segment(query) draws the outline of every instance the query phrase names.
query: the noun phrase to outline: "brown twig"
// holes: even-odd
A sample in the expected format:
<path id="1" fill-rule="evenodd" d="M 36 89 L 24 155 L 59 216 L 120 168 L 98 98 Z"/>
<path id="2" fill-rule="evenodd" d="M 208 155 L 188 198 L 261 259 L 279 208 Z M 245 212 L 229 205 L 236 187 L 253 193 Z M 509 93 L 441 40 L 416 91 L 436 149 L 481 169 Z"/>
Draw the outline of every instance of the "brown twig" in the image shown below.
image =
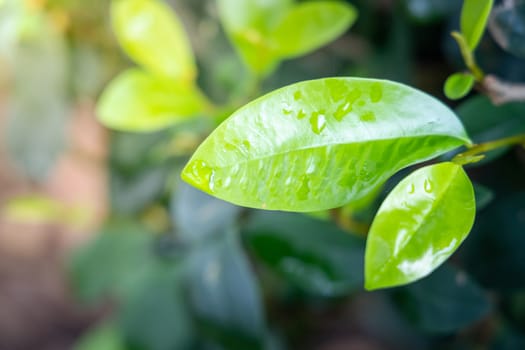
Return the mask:
<path id="1" fill-rule="evenodd" d="M 525 84 L 506 82 L 493 75 L 488 75 L 484 77 L 481 83 L 481 88 L 483 91 L 491 100 L 495 105 L 499 105 L 511 102 L 525 102 Z"/>

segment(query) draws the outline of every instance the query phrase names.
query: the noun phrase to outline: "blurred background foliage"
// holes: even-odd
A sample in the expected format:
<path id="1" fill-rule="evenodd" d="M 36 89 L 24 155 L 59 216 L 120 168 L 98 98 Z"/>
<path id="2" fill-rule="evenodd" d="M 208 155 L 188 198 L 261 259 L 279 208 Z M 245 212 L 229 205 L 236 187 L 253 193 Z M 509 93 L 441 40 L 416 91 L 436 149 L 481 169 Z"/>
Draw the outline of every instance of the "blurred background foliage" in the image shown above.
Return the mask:
<path id="1" fill-rule="evenodd" d="M 19 257 L 6 253 L 0 261 L 0 295 L 7 295 L 2 303 L 16 305 L 0 313 L 0 349 L 154 350 L 211 349 L 525 349 L 525 150 L 519 147 L 495 151 L 484 161 L 467 168 L 475 182 L 479 210 L 474 231 L 452 259 L 428 277 L 409 286 L 374 292 L 363 292 L 364 236 L 380 201 L 402 176 L 396 176 L 363 209 L 346 208 L 336 221 L 327 212 L 309 215 L 247 210 L 216 200 L 182 183 L 178 175 L 188 157 L 222 117 L 257 95 L 301 80 L 340 75 L 391 79 L 414 86 L 446 101 L 441 88 L 448 74 L 464 69 L 460 53 L 449 33 L 458 28 L 461 0 L 351 0 L 360 13 L 354 26 L 337 40 L 312 53 L 282 63 L 253 94 L 253 78 L 229 42 L 220 22 L 214 0 L 169 0 L 188 33 L 198 69 L 197 84 L 215 105 L 225 104 L 224 110 L 215 110 L 213 118 L 195 118 L 160 131 L 144 133 L 105 131 L 95 122 L 94 103 L 108 82 L 131 64 L 120 49 L 111 28 L 108 0 L 0 0 L 0 97 L 2 166 L 0 170 L 1 242 L 10 242 L 8 235 L 32 240 L 35 229 L 53 237 L 53 256 L 58 256 L 53 283 L 66 287 L 50 293 L 74 311 L 46 307 L 46 298 L 29 305 L 26 301 L 12 302 L 28 291 L 39 290 L 46 280 L 35 279 L 46 256 L 30 261 L 25 285 L 13 290 L 10 284 L 20 269 L 8 270 Z M 508 81 L 525 82 L 525 3 L 520 1 L 498 1 L 476 56 L 482 69 Z M 475 92 L 453 105 L 475 143 L 525 133 L 525 103 L 495 106 L 482 95 Z M 54 325 L 52 330 L 34 333 L 30 322 L 13 323 L 14 315 L 30 309 L 43 310 L 42 322 Z M 63 176 L 64 158 L 75 156 L 71 171 Z M 76 237 L 71 244 L 59 244 L 55 241 L 71 235 Z M 97 192 L 97 197 L 72 197 L 80 192 Z M 101 171 L 94 173 L 85 169 L 93 164 Z M 12 249 L 5 243 L 2 252 Z"/>

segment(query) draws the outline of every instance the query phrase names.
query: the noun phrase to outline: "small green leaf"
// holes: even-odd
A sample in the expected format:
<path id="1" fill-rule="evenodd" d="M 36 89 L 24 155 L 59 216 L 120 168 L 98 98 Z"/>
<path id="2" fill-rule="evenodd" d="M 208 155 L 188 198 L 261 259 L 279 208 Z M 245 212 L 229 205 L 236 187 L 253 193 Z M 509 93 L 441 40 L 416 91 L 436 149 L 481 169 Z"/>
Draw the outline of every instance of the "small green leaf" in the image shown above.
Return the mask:
<path id="1" fill-rule="evenodd" d="M 477 47 L 485 29 L 493 4 L 493 0 L 464 0 L 463 6 L 461 14 L 461 19 L 460 23 L 461 31 L 469 47 L 472 51 Z"/>
<path id="2" fill-rule="evenodd" d="M 282 19 L 274 30 L 273 35 L 278 54 L 282 57 L 293 57 L 302 55 L 312 51 L 326 44 L 342 34 L 346 29 L 352 25 L 357 17 L 357 11 L 351 6 L 343 2 L 327 1 L 312 1 L 299 4 L 291 9 Z"/>
<path id="3" fill-rule="evenodd" d="M 199 90 L 192 84 L 188 85 L 157 77 L 137 69 L 132 69 L 123 73 L 110 83 L 100 98 L 97 107 L 98 119 L 107 127 L 123 131 L 146 132 L 156 131 L 187 120 L 202 111 L 205 105 L 205 101 Z"/>
<path id="4" fill-rule="evenodd" d="M 475 82 L 475 78 L 472 74 L 468 73 L 456 73 L 450 76 L 449 76 L 445 83 L 444 88 L 445 95 L 450 99 L 454 100 L 459 99 L 467 95 L 471 90 Z"/>
<path id="5" fill-rule="evenodd" d="M 189 42 L 183 27 L 171 8 L 161 1 L 153 0 L 113 0 L 111 9 L 113 26 L 117 37 L 123 49 L 132 59 L 152 72 L 161 76 L 168 77 L 178 81 L 191 81 L 195 78 L 196 70 L 193 56 Z"/>
<path id="6" fill-rule="evenodd" d="M 365 287 L 370 290 L 401 285 L 415 281 L 429 274 L 452 254 L 467 236 L 473 224 L 475 215 L 475 202 L 473 186 L 462 167 L 456 164 L 447 162 L 425 167 L 416 171 L 400 182 L 389 195 L 380 207 L 369 232 L 365 256 Z"/>
<path id="7" fill-rule="evenodd" d="M 446 106 L 422 92 L 394 82 L 353 78 L 329 78 L 298 83 L 278 90 L 260 98 L 237 111 L 214 131 L 197 150 L 183 172 L 182 177 L 192 185 L 219 198 L 247 207 L 293 211 L 317 211 L 341 206 L 364 198 L 397 171 L 409 165 L 429 159 L 470 142 L 459 120 Z"/>

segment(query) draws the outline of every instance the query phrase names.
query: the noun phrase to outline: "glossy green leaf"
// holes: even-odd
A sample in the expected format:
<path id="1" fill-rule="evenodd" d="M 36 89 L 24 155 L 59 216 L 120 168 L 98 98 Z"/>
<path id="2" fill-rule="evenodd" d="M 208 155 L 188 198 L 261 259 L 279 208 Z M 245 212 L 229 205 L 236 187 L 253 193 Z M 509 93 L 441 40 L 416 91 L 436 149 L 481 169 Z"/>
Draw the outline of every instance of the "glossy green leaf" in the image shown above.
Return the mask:
<path id="1" fill-rule="evenodd" d="M 192 185 L 219 198 L 247 207 L 293 211 L 315 211 L 338 207 L 364 198 L 397 171 L 409 165 L 429 159 L 469 142 L 460 122 L 448 108 L 430 96 L 411 88 L 394 82 L 353 78 L 330 78 L 303 82 L 286 87 L 264 96 L 240 109 L 217 128 L 197 150 L 183 172 L 182 177 Z"/>
<path id="2" fill-rule="evenodd" d="M 273 35 L 279 56 L 284 57 L 291 57 L 303 55 L 318 48 L 331 41 L 342 34 L 348 27 L 352 25 L 357 17 L 357 12 L 347 4 L 342 2 L 328 1 L 312 1 L 299 4 L 288 11 L 273 31 Z"/>
<path id="3" fill-rule="evenodd" d="M 477 47 L 485 29 L 493 4 L 493 0 L 464 0 L 461 16 L 461 21 L 460 23 L 461 31 L 470 49 L 473 50 Z"/>
<path id="4" fill-rule="evenodd" d="M 195 78 L 196 72 L 193 56 L 184 28 L 169 6 L 160 0 L 113 0 L 111 9 L 113 27 L 120 44 L 128 55 L 139 64 L 143 66 L 153 73 L 179 81 L 190 81 Z"/>
<path id="5" fill-rule="evenodd" d="M 467 95 L 471 90 L 475 83 L 475 79 L 473 75 L 469 73 L 455 73 L 447 78 L 444 87 L 444 92 L 446 96 L 450 99 L 454 100 L 459 99 Z"/>
<path id="6" fill-rule="evenodd" d="M 334 223 L 316 220 L 301 214 L 261 211 L 253 214 L 243 231 L 249 246 L 256 256 L 270 268 L 293 285 L 315 295 L 328 296 L 342 296 L 362 288 L 363 281 L 364 241 L 339 229 Z"/>
<path id="7" fill-rule="evenodd" d="M 429 333 L 449 333 L 463 329 L 487 315 L 491 308 L 490 302 L 487 294 L 468 277 L 463 271 L 459 271 L 445 264 L 429 276 L 396 292 L 395 299 L 402 312 L 415 327 Z"/>
<path id="8" fill-rule="evenodd" d="M 426 276 L 442 263 L 454 252 L 467 236 L 473 224 L 476 210 L 473 186 L 462 167 L 453 163 L 441 163 L 419 169 L 400 182 L 383 202 L 374 220 L 368 236 L 365 259 L 365 287 L 370 290 L 406 284 Z"/>
<path id="9" fill-rule="evenodd" d="M 123 73 L 110 83 L 100 98 L 97 107 L 97 114 L 100 121 L 107 127 L 123 131 L 146 132 L 154 131 L 188 120 L 203 110 L 205 103 L 203 96 L 193 84 L 187 85 L 160 78 L 140 70 L 132 69 Z"/>
<path id="10" fill-rule="evenodd" d="M 247 0 L 219 0 L 218 3 L 221 20 L 231 40 L 250 69 L 256 73 L 262 75 L 268 74 L 282 59 L 301 55 L 320 47 L 343 33 L 353 22 L 356 16 L 356 10 L 350 5 L 342 2 L 328 1 L 315 1 L 294 5 L 292 0 L 273 0 L 269 1 Z"/>

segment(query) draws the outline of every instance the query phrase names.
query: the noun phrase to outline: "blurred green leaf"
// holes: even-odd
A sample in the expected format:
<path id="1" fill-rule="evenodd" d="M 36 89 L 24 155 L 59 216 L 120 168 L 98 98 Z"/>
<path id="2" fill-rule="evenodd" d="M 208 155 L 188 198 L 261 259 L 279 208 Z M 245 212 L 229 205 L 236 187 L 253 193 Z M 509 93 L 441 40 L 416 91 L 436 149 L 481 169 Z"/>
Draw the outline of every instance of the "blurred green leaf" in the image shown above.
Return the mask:
<path id="1" fill-rule="evenodd" d="M 265 317 L 258 282 L 240 245 L 236 233 L 232 231 L 200 245 L 192 251 L 190 269 L 187 277 L 193 309 L 199 319 L 218 331 L 210 331 L 209 335 L 218 337 L 223 342 L 235 342 L 235 338 L 227 337 L 223 340 L 224 334 L 235 334 L 239 341 L 243 340 L 249 344 L 257 344 L 262 340 L 266 332 Z M 245 348 L 255 348 L 251 346 Z"/>
<path id="2" fill-rule="evenodd" d="M 310 293 L 325 296 L 341 296 L 362 288 L 363 279 L 364 242 L 358 238 L 340 230 L 332 223 L 319 221 L 300 214 L 272 212 L 256 212 L 243 230 L 248 244 L 257 257 L 269 267 L 291 283 Z"/>
<path id="3" fill-rule="evenodd" d="M 138 285 L 144 274 L 153 257 L 151 252 L 152 238 L 137 225 L 130 223 L 109 225 L 100 232 L 96 238 L 87 245 L 76 251 L 71 260 L 70 269 L 71 282 L 76 295 L 83 300 L 90 303 L 98 302 L 101 298 L 106 297 L 120 298 L 132 292 L 134 288 Z"/>
<path id="4" fill-rule="evenodd" d="M 468 177 L 461 166 L 448 162 L 425 167 L 417 170 L 400 182 L 382 203 L 368 234 L 365 261 L 365 287 L 370 290 L 406 284 L 417 280 L 429 274 L 447 259 L 459 246 L 468 235 L 473 224 L 476 210 L 473 187 Z"/>
<path id="5" fill-rule="evenodd" d="M 88 330 L 88 332 L 82 336 L 79 342 L 74 346 L 74 350 L 126 350 L 120 329 L 112 322 L 105 322 L 92 329 Z"/>
<path id="6" fill-rule="evenodd" d="M 396 292 L 396 299 L 402 311 L 417 328 L 429 333 L 449 333 L 460 330 L 483 318 L 490 311 L 491 307 L 488 297 L 478 286 L 471 281 L 465 273 L 456 270 L 445 264 L 427 277 Z"/>
<path id="7" fill-rule="evenodd" d="M 405 5 L 407 10 L 411 17 L 419 21 L 423 22 L 427 22 L 435 20 L 451 14 L 455 12 L 460 9 L 461 2 L 456 0 L 404 0 Z"/>
<path id="8" fill-rule="evenodd" d="M 475 79 L 473 75 L 469 73 L 455 73 L 447 78 L 444 87 L 444 92 L 446 96 L 450 99 L 454 100 L 459 99 L 467 95 L 471 90 L 475 83 Z"/>
<path id="9" fill-rule="evenodd" d="M 146 132 L 155 131 L 188 120 L 204 110 L 206 103 L 198 88 L 192 84 L 183 84 L 155 76 L 137 69 L 132 69 L 123 73 L 109 84 L 99 100 L 97 108 L 98 118 L 105 126 L 123 131 Z"/>
<path id="10" fill-rule="evenodd" d="M 487 97 L 481 95 L 470 98 L 459 106 L 456 111 L 472 140 L 476 143 L 480 143 L 516 135 L 525 132 L 525 103 L 511 103 L 499 106 L 495 106 Z M 502 155 L 508 148 L 504 147 L 488 153 L 486 157 L 482 162 L 490 161 Z"/>
<path id="11" fill-rule="evenodd" d="M 456 116 L 444 105 L 428 95 L 404 85 L 388 81 L 356 78 L 329 78 L 302 82 L 288 86 L 261 97 L 238 110 L 216 129 L 197 149 L 182 174 L 184 180 L 207 193 L 239 205 L 263 209 L 307 212 L 339 207 L 362 199 L 402 168 L 435 157 L 470 141 Z"/>
<path id="12" fill-rule="evenodd" d="M 303 55 L 316 49 L 331 41 L 342 34 L 353 24 L 357 17 L 357 13 L 355 9 L 344 2 L 328 1 L 311 1 L 300 3 L 290 9 L 281 19 L 274 30 L 273 35 L 279 56 L 288 58 Z"/>
<path id="13" fill-rule="evenodd" d="M 496 42 L 505 50 L 521 58 L 525 58 L 525 1 L 513 1 L 511 2 L 505 2 L 501 5 L 495 7 L 491 16 L 489 23 L 489 29 Z"/>
<path id="14" fill-rule="evenodd" d="M 126 343 L 132 349 L 163 350 L 185 350 L 189 349 L 194 337 L 193 321 L 187 306 L 183 291 L 181 274 L 177 267 L 170 263 L 164 264 L 160 261 L 153 265 L 138 288 L 126 298 L 119 313 L 119 320 Z"/>
<path id="15" fill-rule="evenodd" d="M 113 0 L 111 8 L 113 27 L 120 44 L 128 55 L 140 65 L 159 76 L 170 78 L 180 83 L 193 81 L 196 75 L 196 69 L 192 52 L 187 36 L 182 25 L 170 7 L 161 0 Z"/>
<path id="16" fill-rule="evenodd" d="M 240 213 L 241 208 L 210 196 L 180 181 L 178 186 L 174 189 L 171 201 L 171 217 L 174 225 L 177 231 L 177 237 L 186 242 L 195 242 L 210 239 L 212 235 L 222 235 L 225 231 L 233 226 Z"/>
<path id="17" fill-rule="evenodd" d="M 483 209 L 488 205 L 491 203 L 494 198 L 494 194 L 491 189 L 477 183 L 473 183 L 476 201 L 476 210 L 479 211 Z"/>
<path id="18" fill-rule="evenodd" d="M 262 2 L 255 0 L 219 0 L 218 4 L 221 20 L 231 40 L 248 66 L 259 75 L 267 75 L 282 59 L 302 55 L 315 49 L 333 40 L 347 29 L 353 22 L 357 15 L 355 9 L 350 5 L 342 2 L 328 1 L 314 1 L 294 5 L 292 0 L 280 1 L 274 0 Z"/>
<path id="19" fill-rule="evenodd" d="M 38 181 L 42 181 L 46 179 L 65 146 L 65 131 L 68 118 L 68 110 L 66 76 L 68 67 L 66 46 L 64 39 L 44 16 L 36 16 L 33 23 L 34 27 L 31 34 L 19 40 L 14 53 L 14 84 L 13 95 L 8 113 L 9 121 L 6 129 L 8 149 L 12 160 L 23 172 L 27 176 Z"/>
<path id="20" fill-rule="evenodd" d="M 461 24 L 460 22 L 461 31 L 471 51 L 476 49 L 483 34 L 493 5 L 493 0 L 464 0 L 461 15 Z"/>
<path id="21" fill-rule="evenodd" d="M 502 197 L 497 198 L 484 210 L 484 214 L 479 217 L 470 240 L 464 250 L 465 263 L 468 270 L 482 285 L 503 290 L 525 288 L 525 261 L 523 257 L 523 248 L 525 244 L 525 235 L 523 234 L 525 225 L 525 192 L 519 192 Z"/>

